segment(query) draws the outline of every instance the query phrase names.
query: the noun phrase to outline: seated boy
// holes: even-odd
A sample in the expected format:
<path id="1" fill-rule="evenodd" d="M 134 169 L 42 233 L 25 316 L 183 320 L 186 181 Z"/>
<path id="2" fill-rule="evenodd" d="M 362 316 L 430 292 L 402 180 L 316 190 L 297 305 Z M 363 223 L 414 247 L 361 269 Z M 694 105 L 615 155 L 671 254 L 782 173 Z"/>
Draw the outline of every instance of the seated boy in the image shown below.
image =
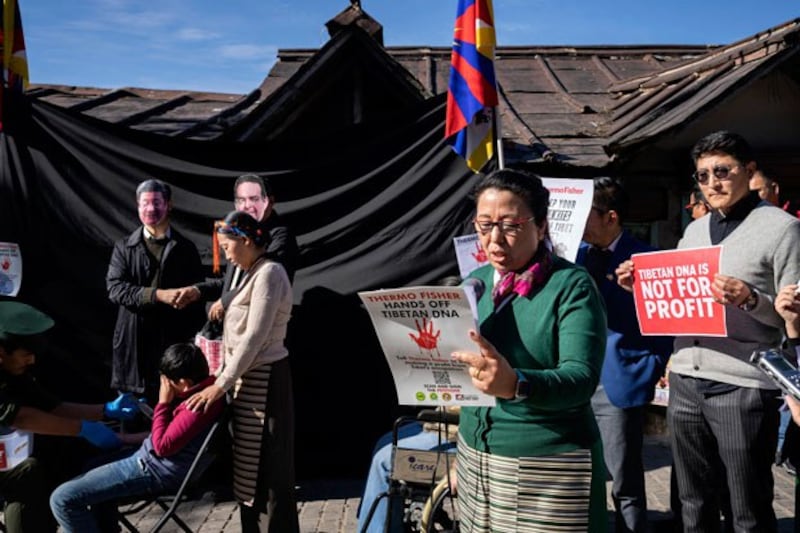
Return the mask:
<path id="1" fill-rule="evenodd" d="M 160 386 L 158 403 L 154 410 L 151 433 L 132 455 L 95 468 L 61 485 L 51 495 L 50 506 L 58 522 L 65 532 L 85 533 L 104 530 L 112 524 L 104 523 L 102 529 L 98 521 L 116 520 L 115 508 L 117 499 L 141 495 L 150 495 L 173 492 L 179 487 L 213 423 L 223 410 L 225 399 L 220 399 L 206 410 L 193 411 L 186 408 L 184 400 L 214 382 L 214 377 L 210 376 L 207 362 L 202 352 L 194 344 L 182 343 L 168 347 L 160 362 Z"/>
<path id="2" fill-rule="evenodd" d="M 99 420 L 105 417 L 121 419 L 133 417 L 138 410 L 135 399 L 129 394 L 119 396 L 116 400 L 103 404 L 82 404 L 62 402 L 39 384 L 30 372 L 44 344 L 44 334 L 55 325 L 50 317 L 29 305 L 14 301 L 1 301 L 0 306 L 0 427 L 11 428 L 41 435 L 82 437 L 98 448 L 109 449 L 119 447 L 121 443 L 114 432 Z M 52 472 L 46 472 L 42 462 L 34 457 L 29 457 L 14 467 L 0 472 L 0 495 L 5 501 L 5 522 L 8 533 L 27 531 L 44 532 L 56 530 L 47 505 L 47 495 L 55 480 L 51 480 Z"/>

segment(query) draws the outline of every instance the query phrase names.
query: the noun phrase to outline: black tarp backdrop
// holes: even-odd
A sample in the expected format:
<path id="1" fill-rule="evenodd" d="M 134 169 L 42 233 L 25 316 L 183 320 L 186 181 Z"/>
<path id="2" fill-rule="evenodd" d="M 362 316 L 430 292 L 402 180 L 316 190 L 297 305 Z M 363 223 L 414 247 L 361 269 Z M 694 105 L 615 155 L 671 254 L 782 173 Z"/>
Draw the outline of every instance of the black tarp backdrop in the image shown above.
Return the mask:
<path id="1" fill-rule="evenodd" d="M 57 324 L 47 356 L 38 360 L 40 378 L 69 401 L 96 401 L 109 396 L 110 348 L 116 309 L 106 298 L 104 278 L 113 242 L 139 225 L 135 208 L 134 187 L 146 177 L 158 177 L 174 185 L 173 227 L 194 241 L 209 266 L 212 222 L 232 209 L 232 182 L 244 171 L 268 176 L 275 186 L 278 210 L 298 236 L 301 252 L 294 288 L 295 306 L 287 340 L 293 369 L 297 415 L 298 477 L 364 475 L 374 440 L 388 428 L 399 411 L 392 379 L 368 318 L 357 297 L 356 291 L 430 283 L 457 270 L 451 239 L 467 232 L 473 208 L 467 194 L 476 179 L 443 141 L 444 96 L 421 103 L 414 114 L 406 110 L 380 123 L 356 125 L 320 139 L 283 139 L 268 145 L 181 140 L 128 129 L 35 101 L 16 107 L 0 137 L 0 241 L 18 242 L 22 248 L 24 272 L 20 299 L 51 313 Z"/>

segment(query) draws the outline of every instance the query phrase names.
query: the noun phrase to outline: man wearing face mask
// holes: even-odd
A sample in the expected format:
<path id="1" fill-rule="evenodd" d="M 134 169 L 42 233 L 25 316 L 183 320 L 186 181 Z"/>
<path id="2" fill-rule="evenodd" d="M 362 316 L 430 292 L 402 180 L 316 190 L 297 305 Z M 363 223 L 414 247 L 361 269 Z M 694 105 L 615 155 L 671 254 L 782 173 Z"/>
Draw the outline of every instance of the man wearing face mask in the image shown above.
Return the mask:
<path id="1" fill-rule="evenodd" d="M 165 348 L 175 343 L 191 341 L 204 322 L 204 313 L 201 304 L 194 304 L 180 310 L 174 305 L 179 293 L 178 288 L 200 281 L 204 278 L 199 254 L 195 245 L 171 227 L 169 217 L 172 203 L 170 186 L 161 180 L 149 179 L 139 184 L 136 190 L 137 207 L 141 226 L 115 244 L 106 278 L 108 298 L 119 307 L 113 340 L 112 388 L 144 395 L 153 406 L 156 402 L 159 389 L 158 363 Z"/>
<path id="2" fill-rule="evenodd" d="M 246 212 L 261 223 L 269 235 L 266 257 L 281 264 L 285 269 L 290 281 L 293 281 L 298 255 L 298 247 L 295 237 L 274 209 L 275 199 L 269 179 L 253 174 L 245 174 L 238 177 L 234 184 L 234 203 L 236 210 Z M 223 278 L 210 279 L 204 282 L 182 288 L 175 303 L 180 308 L 198 300 L 213 301 L 208 313 L 208 318 L 213 321 L 221 321 L 229 302 L 234 295 L 233 291 L 238 285 L 241 279 L 241 270 L 230 264 Z"/>

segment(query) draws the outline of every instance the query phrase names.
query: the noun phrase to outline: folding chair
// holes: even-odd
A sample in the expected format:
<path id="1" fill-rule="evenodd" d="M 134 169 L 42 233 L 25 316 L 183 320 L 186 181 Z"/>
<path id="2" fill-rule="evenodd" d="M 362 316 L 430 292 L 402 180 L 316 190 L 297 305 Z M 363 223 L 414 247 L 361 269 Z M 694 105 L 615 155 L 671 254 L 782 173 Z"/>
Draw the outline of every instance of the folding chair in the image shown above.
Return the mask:
<path id="1" fill-rule="evenodd" d="M 164 512 L 155 525 L 150 529 L 150 533 L 155 533 L 161 530 L 171 518 L 185 533 L 193 533 L 192 529 L 176 513 L 177 509 L 181 503 L 191 499 L 190 490 L 196 488 L 200 479 L 220 453 L 222 445 L 221 441 L 227 431 L 230 418 L 230 406 L 226 406 L 219 418 L 214 422 L 176 492 L 172 494 L 165 494 L 143 499 L 137 498 L 135 502 L 119 513 L 119 521 L 130 533 L 139 533 L 138 529 L 129 521 L 128 516 L 136 514 L 154 502 Z"/>

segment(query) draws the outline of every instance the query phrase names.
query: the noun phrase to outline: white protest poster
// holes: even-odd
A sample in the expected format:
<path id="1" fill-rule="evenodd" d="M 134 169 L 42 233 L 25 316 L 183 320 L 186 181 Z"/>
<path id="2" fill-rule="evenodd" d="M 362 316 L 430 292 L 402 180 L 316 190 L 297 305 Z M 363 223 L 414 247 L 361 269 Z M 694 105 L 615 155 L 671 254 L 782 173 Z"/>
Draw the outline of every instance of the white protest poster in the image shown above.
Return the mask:
<path id="1" fill-rule="evenodd" d="M 477 232 L 469 235 L 461 236 L 454 238 L 454 245 L 456 253 L 460 276 L 465 279 L 470 273 L 488 262 L 488 258 L 481 244 Z"/>
<path id="2" fill-rule="evenodd" d="M 18 244 L 5 242 L 0 242 L 0 295 L 16 297 L 20 289 L 22 280 L 22 258 Z"/>
<path id="3" fill-rule="evenodd" d="M 477 347 L 468 335 L 469 329 L 477 329 L 471 296 L 472 288 L 435 286 L 431 287 L 415 287 L 363 292 L 358 293 L 369 314 L 393 376 L 400 405 L 427 406 L 494 406 L 495 398 L 479 391 L 472 384 L 467 365 L 451 359 L 451 352 L 458 350 L 476 351 Z"/>
<path id="4" fill-rule="evenodd" d="M 548 210 L 549 230 L 556 254 L 572 262 L 576 259 L 593 199 L 593 180 L 550 178 L 542 178 L 543 185 L 550 191 L 550 200 Z M 454 245 L 460 276 L 464 278 L 475 269 L 488 263 L 488 258 L 482 247 L 477 233 L 454 238 Z"/>
<path id="5" fill-rule="evenodd" d="M 549 230 L 556 255 L 574 262 L 577 256 L 584 229 L 593 202 L 593 180 L 550 178 L 542 178 L 543 185 L 550 191 L 550 201 L 548 211 Z"/>

